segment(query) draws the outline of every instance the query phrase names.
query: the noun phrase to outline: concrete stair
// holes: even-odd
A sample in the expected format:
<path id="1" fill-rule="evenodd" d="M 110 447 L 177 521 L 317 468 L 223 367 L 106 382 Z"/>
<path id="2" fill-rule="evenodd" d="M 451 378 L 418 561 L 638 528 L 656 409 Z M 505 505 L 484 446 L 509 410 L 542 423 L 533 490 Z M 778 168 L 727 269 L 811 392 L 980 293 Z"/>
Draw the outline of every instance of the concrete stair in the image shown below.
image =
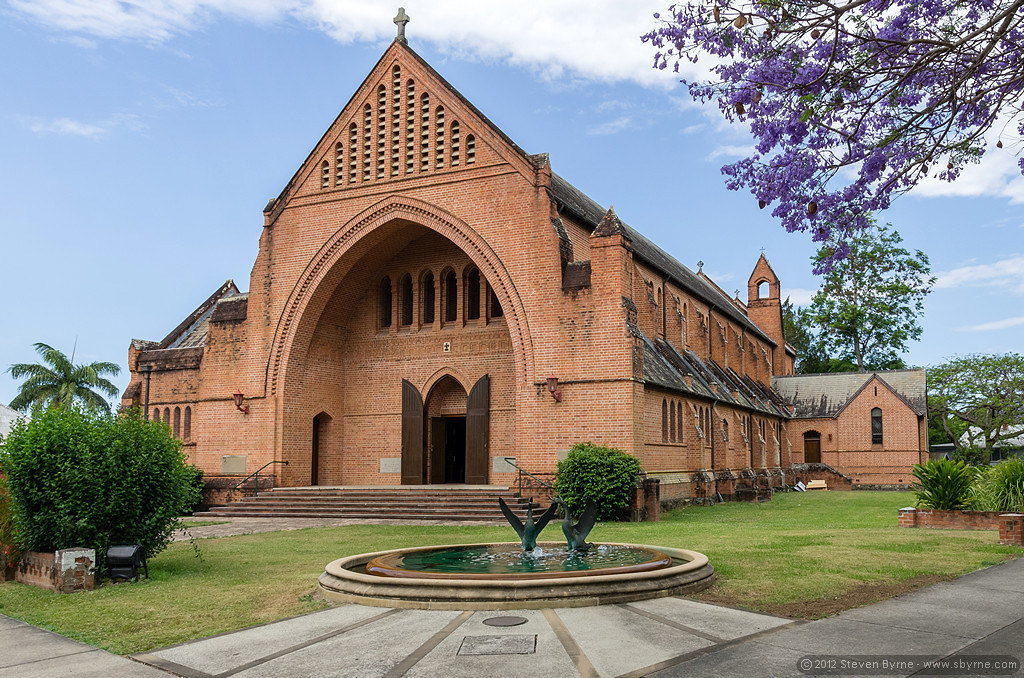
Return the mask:
<path id="1" fill-rule="evenodd" d="M 262 517 L 417 520 L 506 522 L 497 499 L 502 498 L 513 511 L 525 519 L 528 500 L 515 497 L 509 488 L 496 486 L 428 485 L 424 486 L 358 486 L 277 488 L 221 506 L 215 506 L 194 515 L 205 517 Z"/>

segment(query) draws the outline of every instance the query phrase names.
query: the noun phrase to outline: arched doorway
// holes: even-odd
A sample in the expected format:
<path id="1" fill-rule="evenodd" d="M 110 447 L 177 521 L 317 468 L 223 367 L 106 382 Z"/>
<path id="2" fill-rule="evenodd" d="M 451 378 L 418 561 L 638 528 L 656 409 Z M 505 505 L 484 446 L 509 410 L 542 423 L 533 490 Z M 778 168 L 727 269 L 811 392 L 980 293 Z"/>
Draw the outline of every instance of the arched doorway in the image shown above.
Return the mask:
<path id="1" fill-rule="evenodd" d="M 815 431 L 809 431 L 804 433 L 804 463 L 821 463 L 821 436 L 819 432 Z"/>
<path id="2" fill-rule="evenodd" d="M 425 474 L 428 482 L 432 484 L 445 483 L 464 483 L 466 479 L 466 429 L 467 393 L 460 383 L 450 376 L 445 376 L 434 385 L 426 401 L 427 451 Z"/>
<path id="3" fill-rule="evenodd" d="M 313 418 L 312 429 L 312 438 L 310 468 L 310 485 L 315 486 L 319 484 L 320 477 L 321 455 L 321 451 L 326 449 L 326 444 L 331 418 L 326 412 L 322 412 Z"/>

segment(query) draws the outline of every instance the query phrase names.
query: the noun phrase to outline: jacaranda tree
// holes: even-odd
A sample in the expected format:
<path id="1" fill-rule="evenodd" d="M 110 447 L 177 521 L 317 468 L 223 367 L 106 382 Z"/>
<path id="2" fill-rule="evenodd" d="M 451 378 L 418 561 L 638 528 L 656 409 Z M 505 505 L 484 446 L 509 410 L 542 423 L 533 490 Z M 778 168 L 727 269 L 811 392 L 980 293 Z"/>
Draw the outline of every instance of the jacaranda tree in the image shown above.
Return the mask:
<path id="1" fill-rule="evenodd" d="M 673 5 L 666 15 L 654 15 L 661 25 L 642 38 L 658 48 L 654 66 L 662 69 L 711 57 L 712 80 L 688 83 L 695 100 L 716 102 L 728 120 L 749 122 L 757 147 L 751 156 L 723 168 L 730 190 L 746 189 L 791 231 L 811 230 L 815 240 L 824 241 L 837 229 L 840 243 L 869 224 L 869 214 L 886 209 L 894 197 L 913 188 L 927 174 L 952 182 L 968 162 L 978 162 L 987 149 L 984 134 L 997 121 L 1015 124 L 1024 133 L 1024 0 L 852 0 L 835 4 L 813 0 L 694 0 Z M 841 245 L 824 267 L 847 254 Z"/>

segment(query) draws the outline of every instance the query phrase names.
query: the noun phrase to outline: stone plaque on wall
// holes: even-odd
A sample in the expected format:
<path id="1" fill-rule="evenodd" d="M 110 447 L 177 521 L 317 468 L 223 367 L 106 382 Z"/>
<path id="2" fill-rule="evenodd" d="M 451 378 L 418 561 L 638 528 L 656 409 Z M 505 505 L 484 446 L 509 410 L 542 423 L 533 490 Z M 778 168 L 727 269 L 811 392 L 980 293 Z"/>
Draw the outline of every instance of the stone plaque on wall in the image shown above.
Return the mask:
<path id="1" fill-rule="evenodd" d="M 221 474 L 246 474 L 247 455 L 223 455 L 221 461 Z"/>
<path id="2" fill-rule="evenodd" d="M 401 457 L 397 458 L 380 458 L 380 473 L 401 473 Z"/>
<path id="3" fill-rule="evenodd" d="M 516 457 L 496 456 L 492 456 L 492 473 L 516 473 L 517 469 L 513 466 L 506 461 L 509 460 L 514 464 L 516 460 Z"/>

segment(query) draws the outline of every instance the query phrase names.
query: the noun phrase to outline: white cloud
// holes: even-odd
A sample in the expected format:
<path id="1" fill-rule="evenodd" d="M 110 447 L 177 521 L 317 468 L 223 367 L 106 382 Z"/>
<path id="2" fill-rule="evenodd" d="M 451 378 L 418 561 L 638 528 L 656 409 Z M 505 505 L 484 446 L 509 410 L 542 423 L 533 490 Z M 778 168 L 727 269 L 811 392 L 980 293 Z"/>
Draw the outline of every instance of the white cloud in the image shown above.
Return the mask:
<path id="1" fill-rule="evenodd" d="M 628 116 L 624 116 L 614 120 L 602 123 L 588 129 L 586 134 L 595 135 L 607 135 L 617 133 L 632 126 L 632 119 Z"/>
<path id="2" fill-rule="evenodd" d="M 967 265 L 937 274 L 936 289 L 953 288 L 975 286 L 984 286 L 1003 287 L 1009 289 L 1013 294 L 1024 295 L 1024 255 L 1015 254 L 993 263 Z"/>
<path id="3" fill-rule="evenodd" d="M 90 138 L 97 138 L 106 134 L 107 128 L 96 124 L 86 123 L 67 118 L 59 118 L 49 121 L 34 121 L 27 124 L 30 131 L 38 133 L 50 133 L 63 135 L 82 136 Z"/>
<path id="4" fill-rule="evenodd" d="M 805 306 L 809 305 L 817 290 L 813 290 L 798 288 L 784 288 L 781 295 L 784 301 L 787 297 L 794 306 Z"/>
<path id="5" fill-rule="evenodd" d="M 449 54 L 499 60 L 529 68 L 548 78 L 578 77 L 602 81 L 630 80 L 644 85 L 671 87 L 684 75 L 652 69 L 654 48 L 640 42 L 640 36 L 657 26 L 653 13 L 667 10 L 668 0 L 642 0 L 626 3 L 616 0 L 552 0 L 542 3 L 505 3 L 462 0 L 407 1 L 405 5 L 411 20 L 406 32 L 414 49 L 418 41 L 428 41 Z M 132 40 L 160 44 L 224 18 L 263 24 L 297 19 L 343 42 L 384 42 L 395 36 L 394 17 L 397 3 L 392 0 L 147 0 L 143 2 L 124 2 L 116 0 L 9 0 L 10 7 L 23 17 L 57 31 L 96 38 Z M 692 75 L 698 72 L 685 63 L 681 67 Z"/>
<path id="6" fill-rule="evenodd" d="M 1010 318 L 978 325 L 968 326 L 963 326 L 958 328 L 959 331 L 968 331 L 973 332 L 999 330 L 1017 326 L 1024 325 L 1024 316 L 1019 317 Z"/>
<path id="7" fill-rule="evenodd" d="M 755 152 L 756 149 L 752 146 L 746 145 L 747 146 L 724 145 L 718 147 L 705 157 L 705 161 L 711 161 L 721 157 L 747 157 Z"/>
<path id="8" fill-rule="evenodd" d="M 1005 134 L 1006 126 L 997 120 L 985 136 L 986 152 L 978 164 L 970 164 L 965 167 L 957 180 L 951 183 L 937 179 L 931 176 L 925 178 L 914 188 L 911 194 L 920 197 L 976 197 L 983 196 L 1009 198 L 1011 204 L 1024 203 L 1024 177 L 1018 164 L 1018 155 L 1007 145 L 1003 148 L 999 148 L 995 145 L 1000 139 L 1001 132 Z M 947 160 L 942 160 L 943 167 Z"/>
<path id="9" fill-rule="evenodd" d="M 90 123 L 63 117 L 50 120 L 41 120 L 37 118 L 24 118 L 22 122 L 30 131 L 40 134 L 53 134 L 69 136 L 79 136 L 94 139 L 103 137 L 116 128 L 121 127 L 133 130 L 140 130 L 143 126 L 138 116 L 133 114 L 120 114 L 98 122 Z"/>

